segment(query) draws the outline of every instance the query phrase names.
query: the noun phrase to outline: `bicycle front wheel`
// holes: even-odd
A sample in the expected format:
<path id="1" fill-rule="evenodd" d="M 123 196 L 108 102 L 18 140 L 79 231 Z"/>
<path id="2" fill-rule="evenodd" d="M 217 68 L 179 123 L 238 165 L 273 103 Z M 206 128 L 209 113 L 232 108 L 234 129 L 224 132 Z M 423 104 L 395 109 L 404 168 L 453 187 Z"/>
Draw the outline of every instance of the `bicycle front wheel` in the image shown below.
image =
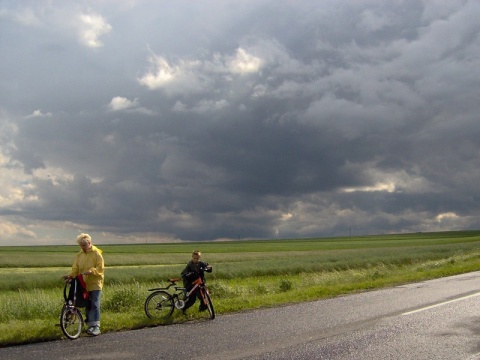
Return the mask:
<path id="1" fill-rule="evenodd" d="M 144 307 L 146 315 L 150 318 L 155 319 L 160 319 L 165 318 L 171 316 L 174 310 L 174 301 L 172 297 L 168 292 L 164 291 L 155 291 L 148 296 L 145 302 Z"/>
<path id="2" fill-rule="evenodd" d="M 62 309 L 60 320 L 60 324 L 62 331 L 66 337 L 73 340 L 79 337 L 81 333 L 84 324 L 83 317 L 79 309 L 75 308 L 71 306 L 64 305 Z"/>
<path id="3" fill-rule="evenodd" d="M 211 319 L 213 320 L 215 317 L 215 313 L 212 301 L 209 293 L 207 289 L 204 289 L 202 290 L 203 294 L 203 298 Z"/>

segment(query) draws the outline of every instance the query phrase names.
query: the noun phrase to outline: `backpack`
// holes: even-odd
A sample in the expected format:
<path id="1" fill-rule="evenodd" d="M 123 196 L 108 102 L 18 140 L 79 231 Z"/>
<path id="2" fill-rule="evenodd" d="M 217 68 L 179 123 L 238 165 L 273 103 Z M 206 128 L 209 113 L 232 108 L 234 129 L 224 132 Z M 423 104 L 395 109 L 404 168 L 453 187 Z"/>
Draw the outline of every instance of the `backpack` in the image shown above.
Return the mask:
<path id="1" fill-rule="evenodd" d="M 76 301 L 75 306 L 81 308 L 87 306 L 89 301 L 89 295 L 86 289 L 86 285 L 82 275 L 78 275 L 78 276 L 74 278 L 71 282 L 68 296 L 67 300 L 72 301 L 73 304 L 74 298 L 74 293 L 76 288 Z"/>

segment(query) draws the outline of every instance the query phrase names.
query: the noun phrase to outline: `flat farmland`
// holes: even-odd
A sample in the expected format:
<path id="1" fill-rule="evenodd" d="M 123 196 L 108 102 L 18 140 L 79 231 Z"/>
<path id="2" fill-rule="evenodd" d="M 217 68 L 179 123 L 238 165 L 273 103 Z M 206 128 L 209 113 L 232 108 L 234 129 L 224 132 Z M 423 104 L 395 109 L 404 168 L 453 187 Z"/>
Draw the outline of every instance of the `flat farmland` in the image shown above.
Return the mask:
<path id="1" fill-rule="evenodd" d="M 214 267 L 213 273 L 207 275 L 207 282 L 211 291 L 215 308 L 218 314 L 320 299 L 478 270 L 480 263 L 480 231 L 426 233 L 335 238 L 269 240 L 218 242 L 189 242 L 162 244 L 142 244 L 128 245 L 94 244 L 103 250 L 106 268 L 102 305 L 102 331 L 117 331 L 189 321 L 202 315 L 193 309 L 186 317 L 176 313 L 167 324 L 148 319 L 143 312 L 143 303 L 151 287 L 167 286 L 166 279 L 179 276 L 194 249 L 201 250 L 206 261 Z M 74 245 L 59 246 L 0 247 L 0 345 L 15 344 L 58 339 L 63 336 L 58 325 L 62 301 L 63 282 L 60 277 L 68 272 L 79 247 Z"/>

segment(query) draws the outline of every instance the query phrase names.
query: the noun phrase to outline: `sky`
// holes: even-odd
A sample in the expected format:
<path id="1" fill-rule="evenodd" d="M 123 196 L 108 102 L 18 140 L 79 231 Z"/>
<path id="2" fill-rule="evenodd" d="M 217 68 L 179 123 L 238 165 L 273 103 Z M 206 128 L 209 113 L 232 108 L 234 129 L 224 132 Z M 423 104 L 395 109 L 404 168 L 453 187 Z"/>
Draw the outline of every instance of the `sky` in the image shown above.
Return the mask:
<path id="1" fill-rule="evenodd" d="M 459 0 L 317 0 L 204 0 L 200 1 L 94 0 L 0 0 L 0 245 L 39 245 L 74 244 L 78 233 L 88 232 L 96 243 L 143 243 L 188 241 L 328 237 L 480 229 L 480 1 Z"/>

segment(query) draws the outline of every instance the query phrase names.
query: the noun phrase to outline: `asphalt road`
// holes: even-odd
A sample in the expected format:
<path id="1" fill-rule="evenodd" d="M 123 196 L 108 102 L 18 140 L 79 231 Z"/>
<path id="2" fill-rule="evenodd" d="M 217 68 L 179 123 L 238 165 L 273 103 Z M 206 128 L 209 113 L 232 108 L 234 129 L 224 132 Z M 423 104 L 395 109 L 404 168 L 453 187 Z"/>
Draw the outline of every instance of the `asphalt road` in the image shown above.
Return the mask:
<path id="1" fill-rule="evenodd" d="M 193 358 L 215 360 L 246 359 L 250 360 L 285 359 L 324 359 L 359 360 L 363 359 L 468 360 L 480 359 L 480 271 L 468 274 L 331 299 L 269 309 L 244 312 L 230 315 L 221 315 L 212 321 L 195 322 L 114 333 L 106 333 L 96 337 L 82 337 L 74 341 L 66 340 L 12 347 L 0 348 L 0 359 L 29 359 L 40 360 L 63 359 L 67 360 L 114 359 L 188 359 Z"/>

